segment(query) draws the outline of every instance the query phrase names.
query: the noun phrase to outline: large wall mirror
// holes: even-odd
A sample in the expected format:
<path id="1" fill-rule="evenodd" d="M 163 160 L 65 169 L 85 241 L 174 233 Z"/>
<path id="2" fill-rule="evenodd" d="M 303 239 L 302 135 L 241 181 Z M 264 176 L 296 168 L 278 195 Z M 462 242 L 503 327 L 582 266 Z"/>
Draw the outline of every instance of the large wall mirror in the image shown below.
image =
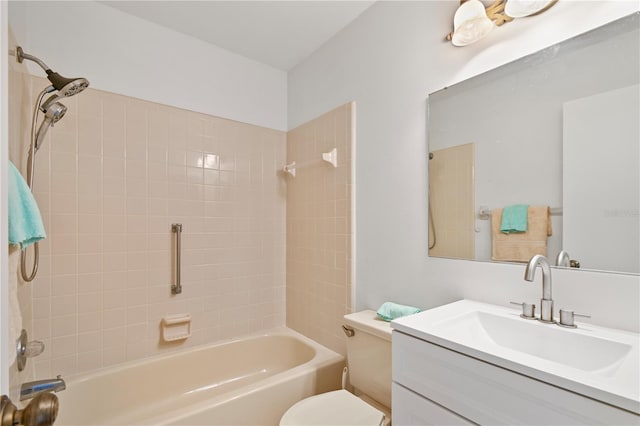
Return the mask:
<path id="1" fill-rule="evenodd" d="M 640 267 L 640 12 L 626 17 L 429 95 L 428 102 L 429 187 L 429 256 L 488 261 L 521 261 L 509 257 L 508 251 L 527 252 L 533 242 L 522 236 L 509 237 L 511 246 L 500 252 L 504 234 L 496 224 L 501 210 L 519 205 L 529 205 L 529 221 L 533 220 L 532 209 L 542 207 L 547 225 L 542 242 L 548 258 L 553 263 L 562 249 L 568 253 L 573 265 L 586 269 L 639 274 Z"/>

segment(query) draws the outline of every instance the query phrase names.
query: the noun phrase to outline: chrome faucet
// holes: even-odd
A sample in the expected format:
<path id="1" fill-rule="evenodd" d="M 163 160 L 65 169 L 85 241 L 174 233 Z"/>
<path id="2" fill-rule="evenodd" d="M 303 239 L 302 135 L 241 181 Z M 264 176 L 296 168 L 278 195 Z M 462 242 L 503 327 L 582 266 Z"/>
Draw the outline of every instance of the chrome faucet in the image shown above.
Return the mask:
<path id="1" fill-rule="evenodd" d="M 556 260 L 556 266 L 565 267 L 570 267 L 571 260 L 569 255 L 566 251 L 562 250 L 558 253 Z"/>
<path id="2" fill-rule="evenodd" d="M 525 270 L 524 279 L 533 283 L 535 275 L 535 271 L 538 265 L 542 268 L 543 275 L 542 280 L 543 292 L 540 309 L 540 316 L 539 321 L 547 323 L 556 323 L 553 319 L 553 306 L 551 280 L 551 274 L 550 265 L 546 257 L 541 255 L 534 255 L 529 261 Z"/>
<path id="3" fill-rule="evenodd" d="M 59 374 L 56 379 L 41 380 L 23 383 L 20 389 L 20 401 L 30 399 L 40 394 L 50 392 L 57 392 L 66 389 L 66 384 Z"/>

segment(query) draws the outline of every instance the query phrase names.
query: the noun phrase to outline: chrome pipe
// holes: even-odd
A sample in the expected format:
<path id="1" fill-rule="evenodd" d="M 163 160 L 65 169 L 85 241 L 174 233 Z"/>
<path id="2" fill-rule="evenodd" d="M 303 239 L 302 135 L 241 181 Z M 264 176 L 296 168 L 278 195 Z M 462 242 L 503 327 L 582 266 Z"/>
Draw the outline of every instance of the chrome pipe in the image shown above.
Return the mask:
<path id="1" fill-rule="evenodd" d="M 175 267 L 175 284 L 171 288 L 173 295 L 181 294 L 182 290 L 181 281 L 181 242 L 182 224 L 174 223 L 176 224 L 172 224 L 172 232 L 176 234 L 176 253 L 175 258 L 176 262 Z"/>
<path id="2" fill-rule="evenodd" d="M 51 68 L 43 62 L 43 61 L 36 57 L 32 55 L 28 54 L 24 52 L 21 46 L 17 46 L 16 52 L 16 58 L 19 63 L 21 63 L 26 59 L 34 62 L 40 66 L 45 72 Z"/>

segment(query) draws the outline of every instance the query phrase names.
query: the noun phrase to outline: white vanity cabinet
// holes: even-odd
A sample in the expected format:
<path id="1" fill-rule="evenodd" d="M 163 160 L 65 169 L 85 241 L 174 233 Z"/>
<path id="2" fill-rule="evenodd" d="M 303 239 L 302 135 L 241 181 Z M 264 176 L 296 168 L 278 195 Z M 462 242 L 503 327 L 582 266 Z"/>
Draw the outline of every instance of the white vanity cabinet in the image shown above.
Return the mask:
<path id="1" fill-rule="evenodd" d="M 394 329 L 392 341 L 393 384 L 392 409 L 394 426 L 413 425 L 459 425 L 472 424 L 495 425 L 589 425 L 599 424 L 608 425 L 640 425 L 640 415 L 579 394 L 458 352 L 399 331 Z"/>

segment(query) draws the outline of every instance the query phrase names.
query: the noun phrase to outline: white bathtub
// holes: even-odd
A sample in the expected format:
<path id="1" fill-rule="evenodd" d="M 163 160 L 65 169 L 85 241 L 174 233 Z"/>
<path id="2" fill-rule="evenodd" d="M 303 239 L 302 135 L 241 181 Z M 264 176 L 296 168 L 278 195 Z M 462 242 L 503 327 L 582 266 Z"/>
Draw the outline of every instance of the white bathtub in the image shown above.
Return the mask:
<path id="1" fill-rule="evenodd" d="M 315 394 L 339 388 L 344 357 L 291 330 L 284 328 L 265 335 L 254 336 L 225 343 L 198 347 L 191 350 L 124 364 L 94 373 L 75 377 L 67 381 L 67 389 L 57 394 L 60 400 L 60 408 L 56 426 L 127 425 L 277 425 L 282 414 L 297 401 Z"/>

